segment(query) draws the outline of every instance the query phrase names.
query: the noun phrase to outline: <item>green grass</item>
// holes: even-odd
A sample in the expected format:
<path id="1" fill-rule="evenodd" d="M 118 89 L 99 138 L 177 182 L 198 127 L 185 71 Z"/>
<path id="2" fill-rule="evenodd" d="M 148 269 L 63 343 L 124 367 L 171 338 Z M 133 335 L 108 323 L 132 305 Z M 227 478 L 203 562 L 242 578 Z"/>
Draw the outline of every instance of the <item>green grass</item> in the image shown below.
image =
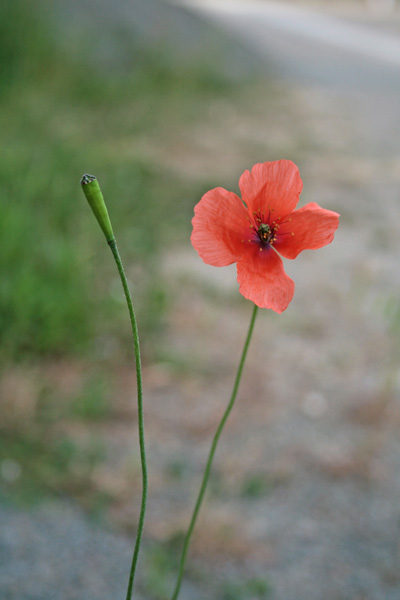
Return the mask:
<path id="1" fill-rule="evenodd" d="M 273 485 L 263 472 L 263 474 L 254 473 L 247 476 L 244 481 L 242 485 L 242 491 L 241 489 L 242 496 L 248 499 L 257 499 L 267 495 Z"/>
<path id="2" fill-rule="evenodd" d="M 268 598 L 272 591 L 272 589 L 269 583 L 266 579 L 256 578 L 246 580 L 244 581 L 230 581 L 226 582 L 221 586 L 221 590 L 219 596 L 222 600 L 245 600 L 252 599 L 252 600 Z"/>
<path id="3" fill-rule="evenodd" d="M 110 399 L 115 395 L 114 380 L 97 366 L 78 374 L 74 373 L 75 382 L 70 385 L 51 382 L 50 378 L 37 381 L 35 387 L 30 387 L 28 375 L 25 382 L 23 371 L 19 369 L 19 380 L 29 394 L 24 397 L 23 405 L 17 398 L 15 412 L 12 405 L 13 392 L 8 392 L 2 410 L 3 418 L 0 425 L 0 501 L 25 506 L 38 503 L 49 497 L 64 495 L 72 497 L 81 503 L 89 513 L 103 517 L 103 511 L 116 499 L 101 487 L 94 476 L 97 469 L 107 462 L 107 449 L 103 434 L 104 423 L 115 415 Z"/>
<path id="4" fill-rule="evenodd" d="M 28 0 L 3 0 L 0 21 L 0 247 L 0 360 L 4 377 L 15 363 L 45 365 L 60 361 L 89 364 L 94 376 L 82 377 L 80 392 L 66 391 L 61 384 L 43 382 L 42 389 L 32 390 L 36 410 L 32 423 L 20 422 L 13 414 L 13 403 L 8 401 L 6 418 L 0 425 L 1 498 L 17 502 L 31 503 L 50 493 L 67 493 L 93 508 L 106 505 L 109 500 L 90 484 L 91 470 L 105 459 L 97 442 L 82 444 L 71 432 L 59 438 L 59 425 L 79 423 L 88 428 L 109 418 L 111 393 L 107 381 L 100 372 L 103 359 L 117 364 L 132 356 L 132 343 L 127 311 L 112 256 L 78 185 L 84 171 L 97 175 L 107 203 L 133 295 L 141 336 L 143 359 L 163 356 L 162 333 L 173 297 L 159 261 L 169 247 L 188 244 L 194 205 L 210 184 L 206 172 L 195 177 L 171 171 L 163 157 L 155 158 L 160 145 L 166 148 L 179 142 L 187 128 L 202 121 L 215 98 L 224 98 L 233 87 L 212 68 L 203 64 L 176 66 L 164 58 L 164 49 L 142 48 L 134 38 L 114 39 L 127 59 L 117 68 L 96 68 L 88 50 L 91 40 L 74 38 L 74 44 L 57 43 L 42 10 L 45 4 L 34 4 Z"/>
<path id="5" fill-rule="evenodd" d="M 138 277 L 131 280 L 138 313 L 145 312 L 140 326 L 146 337 L 158 333 L 168 309 L 168 297 L 158 259 L 168 246 L 189 240 L 192 211 L 202 189 L 200 177 L 196 184 L 181 178 L 147 155 L 143 148 L 172 136 L 203 115 L 211 98 L 226 93 L 228 83 L 202 66 L 174 68 L 161 58 L 161 53 L 141 48 L 133 41 L 129 52 L 136 57 L 133 65 L 115 72 L 95 70 L 82 60 L 77 61 L 78 49 L 69 55 L 56 45 L 39 10 L 26 0 L 5 0 L 0 28 L 0 131 L 0 178 L 1 200 L 0 231 L 0 329 L 2 336 L 0 360 L 12 361 L 52 356 L 78 356 L 92 347 L 97 337 L 124 323 L 118 293 L 110 295 L 110 284 L 115 274 L 111 257 L 80 190 L 79 181 L 83 172 L 94 172 L 101 183 L 124 261 Z M 120 333 L 121 345 L 127 342 L 127 334 Z"/>
<path id="6" fill-rule="evenodd" d="M 3 429 L 0 444 L 0 463 L 2 479 L 2 484 L 0 488 L 0 500 L 23 506 L 28 506 L 39 502 L 50 495 L 59 495 L 64 494 L 73 496 L 90 509 L 98 505 L 99 493 L 88 485 L 92 471 L 103 459 L 103 446 L 101 440 L 93 438 L 79 443 L 69 436 L 64 435 L 56 439 L 52 434 L 36 425 L 23 430 L 9 431 Z"/>
<path id="7" fill-rule="evenodd" d="M 150 547 L 146 552 L 146 559 L 144 563 L 145 566 L 143 580 L 143 590 L 146 596 L 155 600 L 163 600 L 169 596 L 171 588 L 171 583 L 178 567 L 178 562 L 177 558 L 180 554 L 167 542 Z"/>

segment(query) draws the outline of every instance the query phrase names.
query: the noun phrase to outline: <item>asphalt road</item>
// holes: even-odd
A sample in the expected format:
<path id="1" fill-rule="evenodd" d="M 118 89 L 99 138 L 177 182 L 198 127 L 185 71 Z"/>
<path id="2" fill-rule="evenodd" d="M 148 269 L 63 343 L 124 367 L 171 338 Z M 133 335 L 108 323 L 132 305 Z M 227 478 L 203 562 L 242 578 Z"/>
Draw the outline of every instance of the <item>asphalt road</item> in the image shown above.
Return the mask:
<path id="1" fill-rule="evenodd" d="M 178 0 L 177 2 L 211 20 L 249 46 L 268 63 L 274 66 L 279 74 L 304 82 L 317 83 L 341 88 L 373 90 L 377 88 L 400 93 L 400 36 L 378 29 L 372 20 L 368 25 L 342 19 L 286 3 L 233 0 L 218 2 L 210 0 Z"/>
<path id="2" fill-rule="evenodd" d="M 394 26 L 399 17 L 399 12 L 381 19 L 367 19 L 361 12 L 359 18 L 343 18 L 286 3 L 255 0 L 170 0 L 211 21 L 254 53 L 265 65 L 266 73 L 291 84 L 334 94 L 341 100 L 346 99 L 348 117 L 359 132 L 361 152 L 368 156 L 391 157 L 400 153 L 400 28 Z"/>

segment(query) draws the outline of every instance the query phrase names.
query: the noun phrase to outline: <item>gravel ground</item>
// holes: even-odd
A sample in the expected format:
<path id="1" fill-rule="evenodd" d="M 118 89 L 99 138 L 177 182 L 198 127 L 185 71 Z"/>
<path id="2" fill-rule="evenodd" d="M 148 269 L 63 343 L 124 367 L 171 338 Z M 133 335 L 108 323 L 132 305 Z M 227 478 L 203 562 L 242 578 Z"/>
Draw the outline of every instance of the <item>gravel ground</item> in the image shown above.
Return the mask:
<path id="1" fill-rule="evenodd" d="M 39 510 L 25 511 L 4 507 L 0 507 L 0 597 L 4 600 L 22 599 L 27 600 L 71 600 L 81 598 L 96 600 L 123 598 L 126 590 L 131 554 L 131 547 L 127 540 L 93 525 L 88 520 L 79 510 L 65 503 L 43 505 Z"/>

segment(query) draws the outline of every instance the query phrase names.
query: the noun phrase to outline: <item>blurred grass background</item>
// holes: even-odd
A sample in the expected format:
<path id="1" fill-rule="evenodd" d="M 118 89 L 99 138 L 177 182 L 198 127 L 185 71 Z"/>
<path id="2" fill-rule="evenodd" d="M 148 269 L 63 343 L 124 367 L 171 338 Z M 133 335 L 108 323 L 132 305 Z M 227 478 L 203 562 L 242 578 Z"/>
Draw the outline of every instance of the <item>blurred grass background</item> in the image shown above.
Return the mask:
<path id="1" fill-rule="evenodd" d="M 201 135 L 204 121 L 220 122 L 220 110 L 231 120 L 233 107 L 252 101 L 257 85 L 253 71 L 245 80 L 229 75 L 206 50 L 178 61 L 167 41 L 146 40 L 146 36 L 106 24 L 103 29 L 74 28 L 55 18 L 58 6 L 44 2 L 33 5 L 29 0 L 3 0 L 0 23 L 0 183 L 1 195 L 0 364 L 0 500 L 29 506 L 52 495 L 73 497 L 93 513 L 105 515 L 104 509 L 124 502 L 125 488 L 138 483 L 136 459 L 126 457 L 132 472 L 120 475 L 125 482 L 123 491 L 97 474 L 108 459 L 106 426 L 128 412 L 135 432 L 135 390 L 131 335 L 124 298 L 113 260 L 79 186 L 83 172 L 93 173 L 99 179 L 109 210 L 131 288 L 138 317 L 144 366 L 163 363 L 179 373 L 200 367 L 195 355 L 172 348 L 168 327 L 170 313 L 181 290 L 165 271 L 165 256 L 189 249 L 193 208 L 205 191 L 222 183 L 216 176 L 225 169 L 225 186 L 238 186 L 229 144 L 216 129 L 210 142 L 203 142 Z M 207 143 L 216 144 L 227 149 L 214 169 L 207 168 Z M 201 159 L 178 162 L 188 146 L 195 148 Z M 104 32 L 104 46 L 98 42 Z M 80 9 L 74 19 L 80 21 Z"/>
<path id="2" fill-rule="evenodd" d="M 131 40 L 128 65 L 118 72 L 91 68 L 76 48 L 69 55 L 66 44 L 57 44 L 40 10 L 29 2 L 5 0 L 3 4 L 0 37 L 1 87 L 1 166 L 2 212 L 0 224 L 2 237 L 0 304 L 1 351 L 3 360 L 28 360 L 40 357 L 77 355 L 91 347 L 95 338 L 116 317 L 118 302 L 107 294 L 111 269 L 104 257 L 103 242 L 84 203 L 78 180 L 85 169 L 94 171 L 101 183 L 126 261 L 134 260 L 140 267 L 135 295 L 139 305 L 154 306 L 151 319 L 143 325 L 146 329 L 158 329 L 163 317 L 165 298 L 161 273 L 157 269 L 157 260 L 164 247 L 189 238 L 191 212 L 199 194 L 201 177 L 197 189 L 142 153 L 138 140 L 145 134 L 148 144 L 167 136 L 171 129 L 184 128 L 190 120 L 199 119 L 211 97 L 226 92 L 228 82 L 202 68 L 177 68 L 163 61 L 162 52 L 138 46 Z"/>
<path id="3" fill-rule="evenodd" d="M 79 187 L 80 176 L 86 171 L 95 173 L 100 181 L 131 283 L 140 325 L 145 363 L 161 353 L 163 325 L 168 313 L 169 294 L 158 259 L 167 247 L 189 242 L 191 215 L 202 190 L 210 183 L 205 172 L 190 182 L 157 162 L 146 157 L 140 143 L 154 144 L 172 134 L 176 137 L 191 121 L 200 120 L 215 95 L 222 97 L 235 85 L 206 65 L 177 66 L 167 61 L 162 48 L 145 47 L 134 38 L 113 41 L 124 45 L 126 64 L 121 68 L 94 66 L 85 56 L 87 36 L 75 37 L 73 48 L 56 38 L 53 24 L 46 16 L 46 4 L 34 5 L 27 0 L 3 0 L 0 23 L 0 176 L 1 204 L 0 227 L 1 251 L 0 305 L 2 414 L 0 455 L 3 493 L 28 502 L 38 497 L 39 491 L 84 490 L 88 484 L 87 473 L 102 456 L 96 440 L 83 449 L 67 436 L 59 438 L 50 425 L 67 416 L 80 420 L 101 419 L 108 415 L 107 374 L 100 375 L 99 361 L 112 358 L 114 364 L 131 360 L 131 342 L 123 299 L 111 257 Z M 21 411 L 17 409 L 15 385 L 29 387 L 23 374 L 35 372 L 37 380 L 42 378 L 41 365 L 91 361 L 91 370 L 80 377 L 79 391 L 67 392 L 63 407 L 59 385 L 43 381 L 33 390 L 22 391 Z"/>
<path id="4" fill-rule="evenodd" d="M 125 485 L 108 480 L 101 467 L 110 459 L 106 429 L 128 411 L 135 437 L 135 391 L 131 336 L 124 299 L 112 257 L 79 187 L 83 172 L 95 173 L 101 184 L 132 289 L 142 344 L 143 365 L 168 360 L 177 370 L 186 368 L 181 358 L 166 350 L 169 342 L 163 335 L 176 291 L 167 280 L 160 259 L 168 250 L 189 244 L 193 207 L 205 191 L 218 183 L 205 171 L 188 173 L 170 168 L 157 148 L 178 144 L 187 127 L 200 123 L 215 102 L 240 93 L 239 85 L 210 62 L 191 60 L 186 64 L 177 63 L 163 44 L 144 44 L 140 37 L 115 34 L 109 42 L 123 63 L 97 61 L 86 31 L 62 34 L 47 13 L 49 5 L 22 0 L 4 0 L 0 9 L 0 183 L 1 197 L 0 362 L 0 502 L 28 508 L 56 496 L 75 500 L 93 516 L 108 520 L 111 507 L 117 521 L 133 531 L 137 519 L 124 515 L 124 504 L 132 505 L 132 488 L 140 484 L 136 448 L 126 457 L 127 472 L 119 474 Z M 144 585 L 151 597 L 162 597 L 177 562 L 170 559 L 170 540 L 164 545 L 149 550 Z M 267 583 L 251 579 L 240 584 L 244 595 L 249 588 L 260 598 Z M 241 598 L 237 588 L 228 583 L 224 598 Z M 112 399 L 119 394 L 131 404 L 128 409 Z"/>

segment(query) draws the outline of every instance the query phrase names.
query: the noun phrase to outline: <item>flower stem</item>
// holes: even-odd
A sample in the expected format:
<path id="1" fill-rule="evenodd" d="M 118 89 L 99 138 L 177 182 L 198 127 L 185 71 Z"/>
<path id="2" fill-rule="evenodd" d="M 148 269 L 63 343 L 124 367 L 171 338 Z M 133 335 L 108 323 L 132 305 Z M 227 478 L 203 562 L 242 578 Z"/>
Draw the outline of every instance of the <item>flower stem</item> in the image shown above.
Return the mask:
<path id="1" fill-rule="evenodd" d="M 129 312 L 132 329 L 134 344 L 134 351 L 136 368 L 137 390 L 139 443 L 140 449 L 142 476 L 142 496 L 139 520 L 136 539 L 130 572 L 126 600 L 131 600 L 136 567 L 142 535 L 147 501 L 148 482 L 144 434 L 143 407 L 143 397 L 141 365 L 138 329 L 135 314 L 127 281 L 115 239 L 108 240 L 108 242 L 116 263 L 118 269 L 126 299 Z"/>
<path id="2" fill-rule="evenodd" d="M 185 564 L 192 534 L 195 526 L 198 515 L 204 496 L 208 482 L 213 460 L 218 442 L 224 426 L 233 407 L 239 386 L 244 365 L 254 326 L 258 307 L 254 305 L 251 319 L 247 335 L 238 368 L 231 397 L 227 407 L 219 424 L 213 439 L 204 473 L 202 482 L 193 513 L 185 538 L 179 569 L 178 576 L 174 592 L 171 600 L 177 600 L 179 594 L 184 572 Z"/>

